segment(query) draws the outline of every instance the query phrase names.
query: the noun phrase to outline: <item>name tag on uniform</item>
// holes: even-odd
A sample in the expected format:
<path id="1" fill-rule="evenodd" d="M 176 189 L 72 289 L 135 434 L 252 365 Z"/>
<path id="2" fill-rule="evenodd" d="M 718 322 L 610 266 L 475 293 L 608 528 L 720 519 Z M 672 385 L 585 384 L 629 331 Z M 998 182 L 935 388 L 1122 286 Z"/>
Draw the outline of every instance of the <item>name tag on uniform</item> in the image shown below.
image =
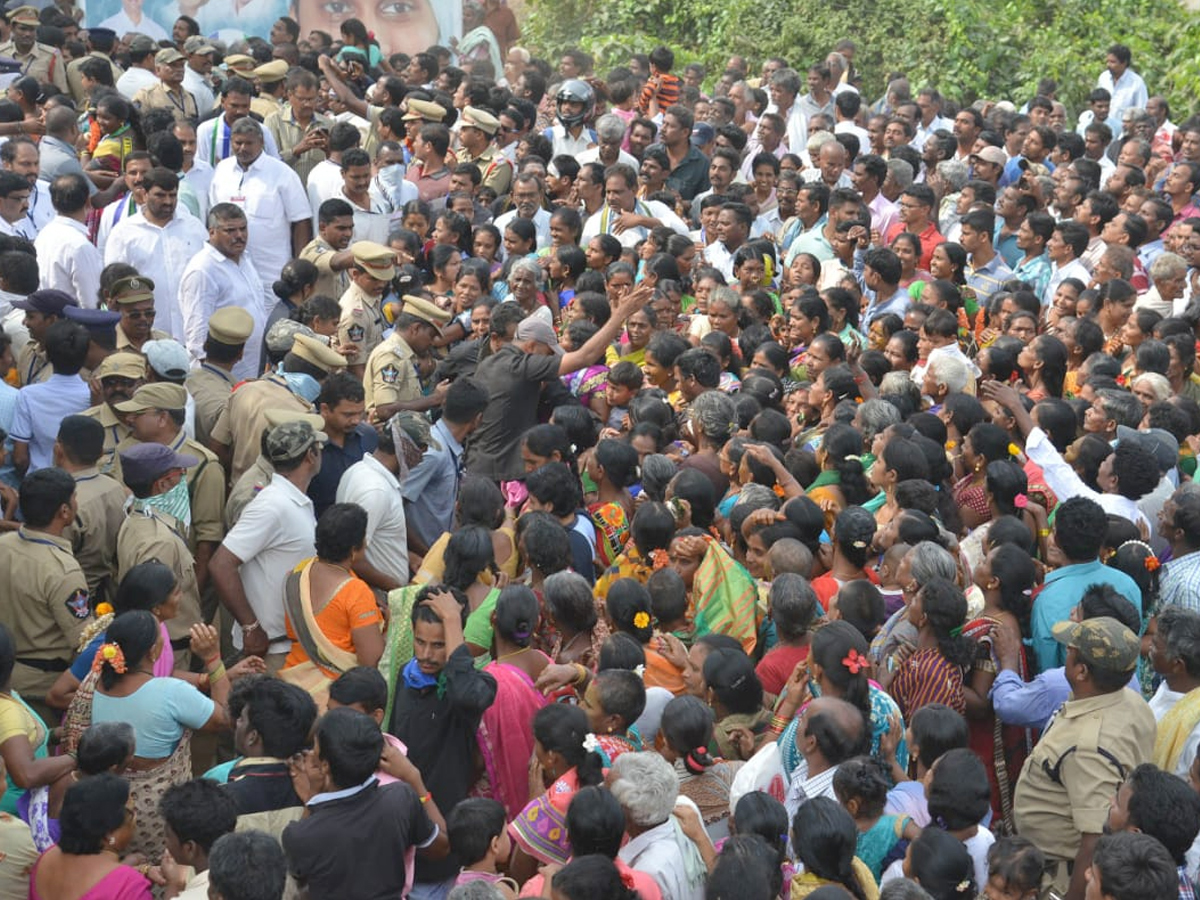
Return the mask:
<path id="1" fill-rule="evenodd" d="M 245 195 L 237 195 L 229 198 L 228 202 L 236 204 L 245 204 L 246 200 L 247 199 Z"/>

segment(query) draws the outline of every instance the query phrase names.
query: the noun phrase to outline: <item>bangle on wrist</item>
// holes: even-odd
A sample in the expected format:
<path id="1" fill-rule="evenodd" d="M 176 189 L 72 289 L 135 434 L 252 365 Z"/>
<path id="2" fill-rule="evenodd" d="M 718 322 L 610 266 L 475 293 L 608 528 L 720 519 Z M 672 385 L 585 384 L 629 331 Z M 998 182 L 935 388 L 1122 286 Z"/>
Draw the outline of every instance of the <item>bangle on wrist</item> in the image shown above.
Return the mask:
<path id="1" fill-rule="evenodd" d="M 421 804 L 426 804 L 432 798 L 431 793 L 427 792 L 420 796 L 420 800 Z"/>
<path id="2" fill-rule="evenodd" d="M 249 623 L 241 625 L 243 636 L 262 627 L 257 619 Z"/>

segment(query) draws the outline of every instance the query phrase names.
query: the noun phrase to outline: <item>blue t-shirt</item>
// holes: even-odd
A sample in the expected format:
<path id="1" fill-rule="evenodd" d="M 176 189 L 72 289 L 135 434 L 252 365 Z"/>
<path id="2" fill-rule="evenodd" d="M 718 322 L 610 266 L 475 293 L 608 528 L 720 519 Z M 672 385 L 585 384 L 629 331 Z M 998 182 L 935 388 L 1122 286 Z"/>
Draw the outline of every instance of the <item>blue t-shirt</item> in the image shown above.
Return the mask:
<path id="1" fill-rule="evenodd" d="M 97 690 L 93 696 L 92 723 L 110 721 L 127 722 L 134 728 L 136 739 L 135 755 L 145 759 L 160 759 L 170 756 L 176 749 L 185 729 L 197 730 L 209 721 L 215 708 L 214 702 L 189 683 L 172 677 L 156 677 L 147 682 L 132 694 L 125 697 L 110 697 Z"/>

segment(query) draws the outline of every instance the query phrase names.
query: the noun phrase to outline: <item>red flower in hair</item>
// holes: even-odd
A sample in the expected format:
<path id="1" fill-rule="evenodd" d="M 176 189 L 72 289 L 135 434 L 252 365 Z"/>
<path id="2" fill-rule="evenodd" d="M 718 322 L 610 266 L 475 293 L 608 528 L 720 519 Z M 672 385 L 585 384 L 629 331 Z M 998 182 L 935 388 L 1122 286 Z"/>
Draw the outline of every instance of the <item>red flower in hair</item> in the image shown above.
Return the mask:
<path id="1" fill-rule="evenodd" d="M 650 553 L 652 568 L 655 570 L 662 569 L 669 565 L 669 555 L 667 551 L 662 549 L 656 549 Z"/>
<path id="2" fill-rule="evenodd" d="M 1149 555 L 1144 561 L 1144 567 L 1149 572 L 1154 572 L 1160 568 L 1161 564 L 1157 557 L 1153 555 Z"/>
<path id="3" fill-rule="evenodd" d="M 1117 376 L 1115 380 L 1121 386 L 1125 386 L 1127 382 L 1126 376 L 1122 373 Z"/>
<path id="4" fill-rule="evenodd" d="M 1019 493 L 1014 497 L 1013 506 L 1019 509 L 1025 509 L 1028 504 L 1028 498 L 1024 493 Z"/>
<path id="5" fill-rule="evenodd" d="M 859 652 L 855 648 L 851 648 L 846 657 L 842 660 L 842 664 L 853 674 L 857 675 L 864 669 L 869 668 L 869 661 L 867 657 Z"/>

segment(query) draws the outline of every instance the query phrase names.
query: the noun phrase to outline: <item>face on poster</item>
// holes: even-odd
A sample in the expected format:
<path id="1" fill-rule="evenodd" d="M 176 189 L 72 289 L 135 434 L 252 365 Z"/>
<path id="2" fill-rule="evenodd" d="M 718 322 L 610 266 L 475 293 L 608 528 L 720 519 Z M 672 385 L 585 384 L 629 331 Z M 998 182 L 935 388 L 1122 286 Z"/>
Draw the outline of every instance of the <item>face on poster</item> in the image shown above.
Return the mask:
<path id="1" fill-rule="evenodd" d="M 109 26 L 122 35 L 131 31 L 138 31 L 159 39 L 171 34 L 175 20 L 184 15 L 197 19 L 202 34 L 231 43 L 249 36 L 269 37 L 272 25 L 283 15 L 298 20 L 302 41 L 314 30 L 324 31 L 339 41 L 341 24 L 349 19 L 361 20 L 384 54 L 400 52 L 412 55 L 436 44 L 448 46 L 450 38 L 462 36 L 462 0 L 166 0 L 86 0 L 83 4 L 88 24 Z"/>

